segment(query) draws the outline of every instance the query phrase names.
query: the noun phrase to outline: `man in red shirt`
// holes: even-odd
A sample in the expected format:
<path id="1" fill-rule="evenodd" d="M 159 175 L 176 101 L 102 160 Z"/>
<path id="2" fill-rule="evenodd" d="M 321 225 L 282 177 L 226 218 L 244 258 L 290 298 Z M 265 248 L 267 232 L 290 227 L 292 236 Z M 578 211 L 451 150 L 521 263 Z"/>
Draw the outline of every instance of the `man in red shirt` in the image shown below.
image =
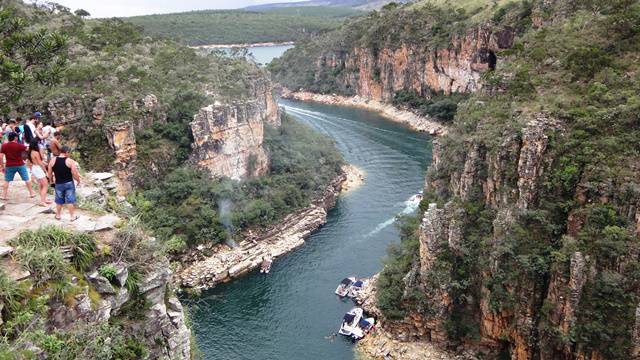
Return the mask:
<path id="1" fill-rule="evenodd" d="M 16 173 L 19 173 L 21 178 L 25 183 L 31 198 L 35 197 L 35 193 L 31 187 L 29 180 L 29 175 L 24 161 L 21 154 L 29 148 L 22 144 L 17 143 L 18 136 L 15 132 L 8 134 L 8 142 L 3 144 L 0 148 L 0 153 L 3 154 L 6 162 L 3 166 L 1 157 L 0 160 L 0 172 L 5 172 L 5 182 L 3 185 L 3 195 L 2 200 L 8 200 L 8 190 L 10 182 L 12 182 Z"/>

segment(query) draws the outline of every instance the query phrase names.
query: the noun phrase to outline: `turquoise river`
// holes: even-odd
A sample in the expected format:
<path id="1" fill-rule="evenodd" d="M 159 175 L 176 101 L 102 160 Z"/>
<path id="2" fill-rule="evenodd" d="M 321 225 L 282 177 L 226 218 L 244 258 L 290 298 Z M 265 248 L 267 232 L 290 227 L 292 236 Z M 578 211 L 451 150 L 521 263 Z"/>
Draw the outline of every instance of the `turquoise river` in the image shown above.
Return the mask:
<path id="1" fill-rule="evenodd" d="M 327 224 L 309 237 L 305 245 L 289 254 L 276 260 L 269 275 L 264 275 L 254 272 L 233 282 L 219 286 L 204 293 L 192 310 L 193 327 L 199 348 L 205 359 L 270 359 L 279 360 L 354 359 L 354 343 L 343 338 L 330 336 L 338 330 L 343 314 L 353 306 L 351 301 L 339 299 L 333 292 L 341 279 L 347 276 L 368 277 L 380 271 L 387 247 L 398 240 L 398 232 L 393 224 L 396 215 L 415 211 L 415 205 L 407 200 L 423 189 L 425 171 L 431 158 L 431 140 L 429 136 L 415 132 L 387 120 L 376 113 L 343 107 L 286 101 L 280 101 L 287 113 L 334 139 L 338 148 L 348 162 L 362 169 L 367 178 L 362 186 L 340 197 L 336 207 L 330 211 Z"/>

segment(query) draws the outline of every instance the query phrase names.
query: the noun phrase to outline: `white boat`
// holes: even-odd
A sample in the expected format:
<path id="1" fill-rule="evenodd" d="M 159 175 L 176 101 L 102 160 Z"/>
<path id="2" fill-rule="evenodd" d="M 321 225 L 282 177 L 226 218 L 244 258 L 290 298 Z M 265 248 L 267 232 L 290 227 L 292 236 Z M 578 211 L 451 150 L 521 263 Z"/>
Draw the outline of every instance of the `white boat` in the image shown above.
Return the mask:
<path id="1" fill-rule="evenodd" d="M 272 263 L 272 258 L 270 257 L 264 257 L 262 262 L 260 272 L 266 274 L 268 274 L 270 270 Z"/>
<path id="2" fill-rule="evenodd" d="M 363 318 L 361 317 L 355 329 L 352 330 L 352 332 L 351 336 L 354 340 L 358 340 L 363 339 L 365 335 L 369 333 L 373 327 L 375 323 L 375 319 L 373 318 Z"/>
<path id="3" fill-rule="evenodd" d="M 342 280 L 336 289 L 335 292 L 338 296 L 344 297 L 348 295 L 352 284 L 357 281 L 355 277 L 350 277 Z"/>
<path id="4" fill-rule="evenodd" d="M 338 333 L 345 336 L 352 337 L 354 332 L 360 333 L 362 330 L 358 328 L 358 325 L 363 316 L 363 312 L 362 308 L 357 307 L 352 309 L 344 315 L 340 329 Z"/>
<path id="5" fill-rule="evenodd" d="M 366 284 L 366 282 L 361 280 L 357 280 L 352 283 L 348 291 L 347 296 L 354 299 L 363 288 Z"/>

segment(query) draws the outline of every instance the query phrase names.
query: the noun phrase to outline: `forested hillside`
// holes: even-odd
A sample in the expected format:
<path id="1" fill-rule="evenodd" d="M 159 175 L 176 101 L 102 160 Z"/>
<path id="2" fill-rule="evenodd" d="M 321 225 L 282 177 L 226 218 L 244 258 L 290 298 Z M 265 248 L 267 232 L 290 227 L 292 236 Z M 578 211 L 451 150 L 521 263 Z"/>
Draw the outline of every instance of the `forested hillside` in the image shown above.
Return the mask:
<path id="1" fill-rule="evenodd" d="M 250 6 L 244 9 L 249 10 L 261 10 L 292 7 L 307 6 L 322 6 L 345 7 L 355 8 L 361 10 L 367 10 L 378 9 L 387 4 L 394 1 L 386 0 L 307 0 L 307 1 L 276 3 L 272 3 Z M 400 3 L 410 2 L 408 0 L 395 1 L 395 2 Z"/>
<path id="2" fill-rule="evenodd" d="M 501 3 L 478 1 L 422 2 L 402 7 L 387 6 L 384 10 L 352 21 L 335 32 L 302 43 L 270 67 L 277 79 L 291 88 L 354 95 L 416 107 L 430 115 L 430 107 L 451 94 L 470 94 L 459 102 L 447 136 L 437 139 L 419 218 L 403 227 L 402 245 L 393 248 L 378 281 L 377 305 L 386 318 L 385 329 L 403 339 L 429 340 L 445 347 L 478 351 L 491 358 L 532 359 L 633 359 L 639 355 L 640 274 L 637 269 L 640 240 L 639 116 L 640 5 L 634 0 L 618 0 L 605 2 L 557 0 Z"/>
<path id="3" fill-rule="evenodd" d="M 347 18 L 361 14 L 361 12 L 350 8 L 316 6 L 312 7 L 290 7 L 255 11 L 233 10 L 216 10 L 196 11 L 181 13 L 128 17 L 126 21 L 143 27 L 146 34 L 176 39 L 185 45 L 232 44 L 297 41 L 303 37 L 334 29 L 340 25 Z"/>

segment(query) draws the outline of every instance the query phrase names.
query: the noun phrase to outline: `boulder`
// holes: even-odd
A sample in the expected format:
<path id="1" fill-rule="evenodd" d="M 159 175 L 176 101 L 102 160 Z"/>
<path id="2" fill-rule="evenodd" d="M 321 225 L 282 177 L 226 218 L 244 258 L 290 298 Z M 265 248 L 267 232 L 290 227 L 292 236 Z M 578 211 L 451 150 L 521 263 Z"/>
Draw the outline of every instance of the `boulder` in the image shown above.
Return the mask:
<path id="1" fill-rule="evenodd" d="M 96 271 L 86 276 L 87 281 L 91 284 L 98 293 L 105 295 L 115 295 L 116 291 L 115 290 L 109 281 L 109 280 L 102 276 Z"/>
<path id="2" fill-rule="evenodd" d="M 121 287 L 124 287 L 126 283 L 128 276 L 128 270 L 124 263 L 116 263 L 111 265 L 116 269 L 116 274 L 113 280 L 114 280 L 115 284 Z"/>

